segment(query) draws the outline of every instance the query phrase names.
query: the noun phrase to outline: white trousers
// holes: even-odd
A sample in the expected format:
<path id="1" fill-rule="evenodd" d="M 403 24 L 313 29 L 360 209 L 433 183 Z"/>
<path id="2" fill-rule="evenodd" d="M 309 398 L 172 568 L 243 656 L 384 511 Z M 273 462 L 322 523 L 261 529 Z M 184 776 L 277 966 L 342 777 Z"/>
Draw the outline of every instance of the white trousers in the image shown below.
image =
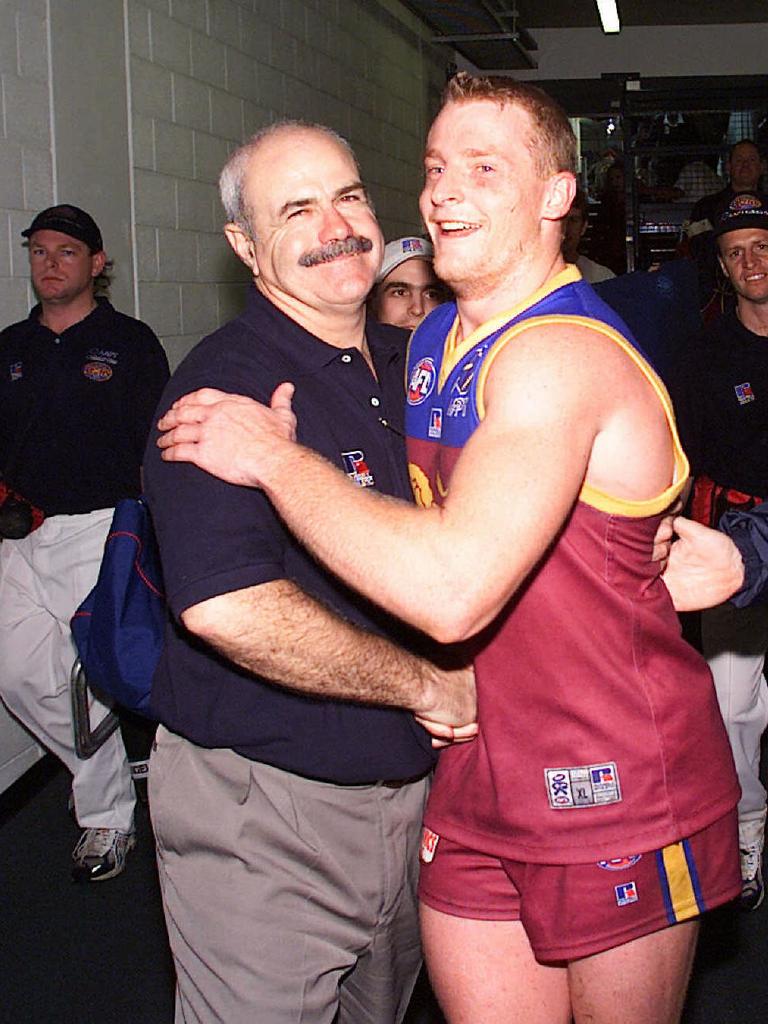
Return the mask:
<path id="1" fill-rule="evenodd" d="M 3 540 L 0 546 L 0 695 L 8 708 L 72 773 L 75 814 L 81 827 L 102 827 L 131 831 L 135 799 L 127 757 L 119 729 L 113 733 L 92 757 L 81 761 L 75 752 L 69 681 L 76 651 L 68 624 L 75 610 L 95 583 L 113 510 L 104 509 L 81 515 L 51 517 L 40 528 L 21 540 Z M 93 729 L 108 712 L 107 706 L 90 696 L 91 722 Z"/>
<path id="2" fill-rule="evenodd" d="M 702 613 L 702 649 L 712 672 L 720 709 L 730 742 L 742 792 L 738 808 L 741 843 L 762 841 L 766 823 L 766 791 L 759 778 L 761 737 L 768 724 L 768 686 L 763 672 L 768 642 L 768 608 L 761 606 L 739 609 L 728 602 Z"/>

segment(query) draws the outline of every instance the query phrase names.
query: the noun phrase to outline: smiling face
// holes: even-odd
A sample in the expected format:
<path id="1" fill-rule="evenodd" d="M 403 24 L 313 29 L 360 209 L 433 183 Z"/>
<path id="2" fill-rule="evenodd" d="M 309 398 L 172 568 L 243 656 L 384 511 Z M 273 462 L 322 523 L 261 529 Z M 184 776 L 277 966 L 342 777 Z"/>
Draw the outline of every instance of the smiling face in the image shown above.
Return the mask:
<path id="1" fill-rule="evenodd" d="M 394 268 L 377 286 L 374 303 L 376 317 L 380 322 L 410 329 L 415 328 L 424 316 L 446 300 L 447 292 L 438 280 L 434 272 L 431 260 L 419 258 L 410 258 Z"/>
<path id="2" fill-rule="evenodd" d="M 724 233 L 719 239 L 720 265 L 727 276 L 740 300 L 760 305 L 768 303 L 768 230 L 763 228 L 749 227 Z"/>
<path id="3" fill-rule="evenodd" d="M 436 118 L 429 133 L 425 158 L 425 184 L 420 201 L 421 212 L 434 244 L 436 274 L 453 288 L 459 298 L 471 299 L 491 295 L 538 260 L 558 257 L 562 232 L 558 222 L 567 211 L 574 193 L 574 177 L 566 172 L 543 175 L 529 143 L 533 130 L 530 115 L 517 104 L 482 99 L 447 103 Z"/>
<path id="4" fill-rule="evenodd" d="M 94 281 L 104 268 L 106 258 L 104 252 L 92 253 L 86 244 L 62 232 L 47 229 L 37 231 L 30 237 L 28 248 L 32 282 L 37 295 L 43 305 L 67 306 L 83 298 L 93 297 Z"/>
<path id="5" fill-rule="evenodd" d="M 258 287 L 276 306 L 301 323 L 315 322 L 317 315 L 330 318 L 343 311 L 361 309 L 382 259 L 383 239 L 353 157 L 340 142 L 319 131 L 308 128 L 287 127 L 264 139 L 256 148 L 249 161 L 243 184 L 244 202 L 249 213 L 250 233 L 237 224 L 227 224 L 226 235 L 238 254 L 252 270 Z"/>

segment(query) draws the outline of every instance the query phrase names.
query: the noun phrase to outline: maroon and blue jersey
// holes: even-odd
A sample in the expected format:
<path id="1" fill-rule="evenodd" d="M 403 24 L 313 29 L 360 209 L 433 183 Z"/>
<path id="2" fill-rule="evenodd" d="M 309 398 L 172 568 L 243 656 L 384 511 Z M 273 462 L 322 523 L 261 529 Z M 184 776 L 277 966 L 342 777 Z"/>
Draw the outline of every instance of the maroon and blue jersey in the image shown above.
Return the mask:
<path id="1" fill-rule="evenodd" d="M 678 438 L 669 398 L 661 381 L 629 337 L 622 323 L 570 266 L 517 308 L 481 326 L 469 338 L 459 339 L 455 306 L 442 306 L 424 320 L 412 337 L 408 359 L 406 427 L 410 475 L 417 502 L 425 507 L 442 503 L 448 493 L 453 469 L 464 445 L 484 419 L 484 383 L 498 353 L 531 327 L 586 327 L 615 342 L 653 387 L 668 423 L 675 467 L 672 483 L 652 500 L 621 499 L 585 483 L 560 533 L 521 588 L 479 639 L 475 659 L 480 733 L 475 741 L 446 749 L 441 756 L 425 820 L 428 829 L 472 849 L 505 858 L 543 863 L 585 863 L 657 850 L 701 830 L 728 812 L 738 800 L 738 786 L 709 671 L 703 659 L 681 638 L 679 622 L 652 555 L 654 536 L 661 517 L 685 485 L 689 467 Z M 526 501 L 522 492 L 497 495 L 500 502 Z"/>

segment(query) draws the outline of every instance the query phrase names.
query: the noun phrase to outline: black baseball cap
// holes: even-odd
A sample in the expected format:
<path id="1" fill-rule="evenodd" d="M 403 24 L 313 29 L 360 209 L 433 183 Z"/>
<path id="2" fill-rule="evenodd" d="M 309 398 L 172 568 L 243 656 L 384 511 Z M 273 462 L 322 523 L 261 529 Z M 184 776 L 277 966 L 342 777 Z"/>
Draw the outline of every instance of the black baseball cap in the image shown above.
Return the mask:
<path id="1" fill-rule="evenodd" d="M 73 205 L 64 204 L 48 208 L 37 215 L 28 229 L 21 232 L 22 236 L 28 238 L 39 230 L 52 230 L 61 232 L 85 243 L 94 254 L 103 250 L 103 242 L 99 228 L 91 216 L 83 210 Z"/>
<path id="2" fill-rule="evenodd" d="M 754 227 L 768 230 L 768 210 L 761 196 L 753 192 L 745 192 L 735 195 L 715 226 L 714 237 L 718 237 L 731 231 Z"/>

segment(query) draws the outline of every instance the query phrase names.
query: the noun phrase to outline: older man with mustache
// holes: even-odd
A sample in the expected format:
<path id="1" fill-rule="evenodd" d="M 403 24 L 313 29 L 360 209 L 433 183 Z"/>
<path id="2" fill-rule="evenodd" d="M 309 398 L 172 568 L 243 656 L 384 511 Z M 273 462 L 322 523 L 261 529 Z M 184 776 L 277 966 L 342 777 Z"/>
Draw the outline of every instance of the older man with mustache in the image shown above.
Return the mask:
<path id="1" fill-rule="evenodd" d="M 176 1021 L 390 1024 L 403 1018 L 421 959 L 415 895 L 421 817 L 434 756 L 430 732 L 455 738 L 454 728 L 474 721 L 473 674 L 439 649 L 349 591 L 288 534 L 262 493 L 225 484 L 195 467 L 162 462 L 153 438 L 145 460 L 146 486 L 158 534 L 172 617 L 152 697 L 162 721 L 152 762 L 151 799 L 165 914 L 178 977 Z M 355 485 L 405 499 L 409 494 L 402 425 L 405 332 L 367 320 L 364 303 L 381 261 L 383 240 L 349 145 L 327 128 L 285 122 L 266 129 L 233 154 L 220 177 L 228 242 L 254 275 L 244 314 L 201 342 L 176 372 L 159 407 L 204 384 L 266 400 L 280 380 L 294 379 L 304 441 L 344 470 Z M 431 650 L 441 666 L 423 656 Z"/>

